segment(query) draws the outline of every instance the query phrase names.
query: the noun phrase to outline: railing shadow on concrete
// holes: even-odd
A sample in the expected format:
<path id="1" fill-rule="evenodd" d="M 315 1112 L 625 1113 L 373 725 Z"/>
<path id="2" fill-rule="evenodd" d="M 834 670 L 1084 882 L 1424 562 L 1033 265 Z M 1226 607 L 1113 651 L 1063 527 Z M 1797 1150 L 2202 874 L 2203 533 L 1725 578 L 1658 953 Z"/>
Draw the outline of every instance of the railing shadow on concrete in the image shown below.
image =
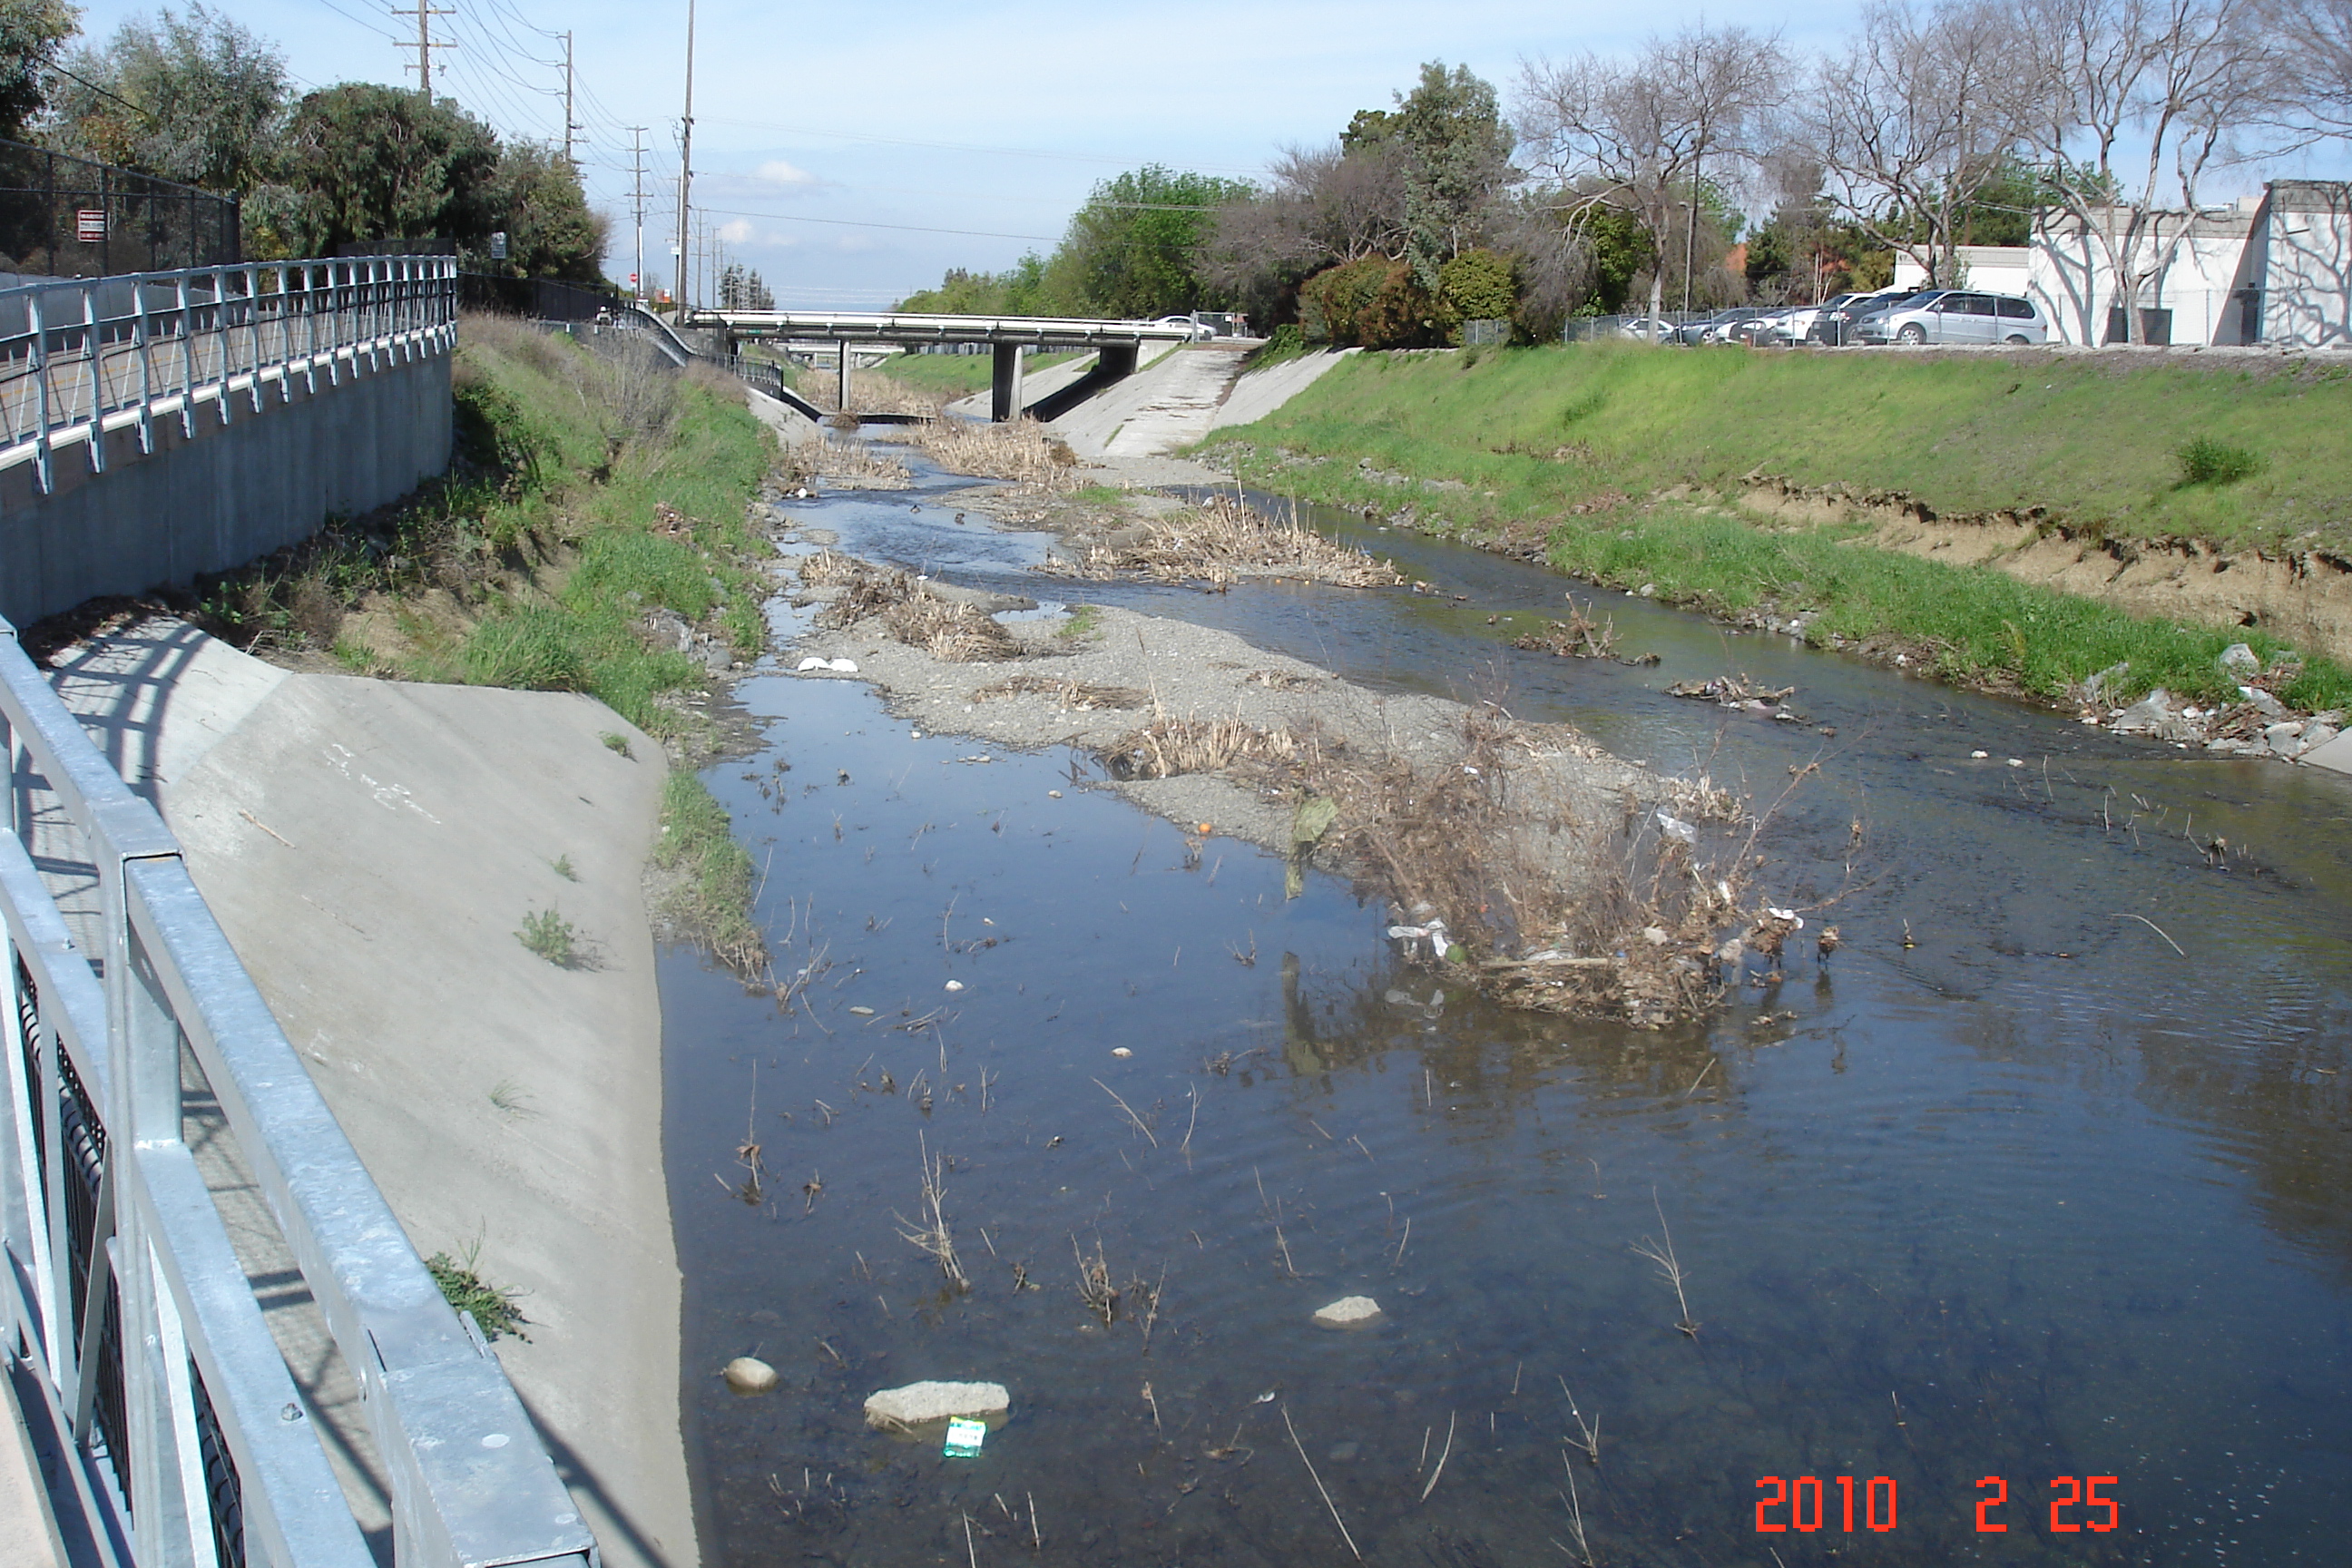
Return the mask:
<path id="1" fill-rule="evenodd" d="M 190 879 L 173 836 L 93 742 L 0 622 L 0 730 L 10 763 L 0 844 L 0 967 L 12 1028 L 0 1054 L 0 1348 L 30 1423 L 66 1460 L 51 1481 L 52 1501 L 89 1568 L 373 1568 L 368 1498 L 348 1494 L 326 1447 L 336 1443 L 264 1320 L 261 1295 L 309 1294 L 352 1377 L 389 1507 L 391 1559 L 398 1567 L 597 1563 L 596 1547 L 530 1418 L 475 1325 L 449 1309 Z M 293 1268 L 257 1279 L 240 1259 L 196 1146 L 226 1142 Z M 79 942 L 28 844 L 37 815 L 64 828 L 68 848 L 45 847 L 50 861 L 85 864 L 96 897 Z"/>

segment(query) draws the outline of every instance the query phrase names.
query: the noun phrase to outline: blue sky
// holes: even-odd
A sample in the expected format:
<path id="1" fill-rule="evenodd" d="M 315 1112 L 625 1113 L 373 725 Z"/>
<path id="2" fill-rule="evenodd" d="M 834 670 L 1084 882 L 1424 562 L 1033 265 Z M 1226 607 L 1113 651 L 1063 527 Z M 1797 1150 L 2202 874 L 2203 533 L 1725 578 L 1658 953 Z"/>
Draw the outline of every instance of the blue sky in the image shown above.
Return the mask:
<path id="1" fill-rule="evenodd" d="M 760 269 L 782 302 L 849 308 L 886 303 L 959 265 L 992 270 L 1052 244 L 1094 183 L 1144 162 L 1248 177 L 1283 144 L 1328 141 L 1358 108 L 1386 106 L 1428 58 L 1465 62 L 1507 92 L 1521 56 L 1633 48 L 1644 35 L 1696 18 L 1699 10 L 1516 0 L 1286 0 L 1275 5 L 1202 0 L 1178 9 L 1081 4 L 1061 0 L 779 6 L 749 0 L 698 0 L 694 195 L 734 258 Z M 509 135 L 561 139 L 562 29 L 572 29 L 584 174 L 592 199 L 616 217 L 608 272 L 625 278 L 634 262 L 630 125 L 646 130 L 646 271 L 669 274 L 686 1 L 437 0 L 457 13 L 434 21 L 457 47 L 436 53 L 436 88 Z M 279 46 L 301 87 L 353 79 L 414 84 L 415 36 L 377 0 L 220 0 L 218 9 Z M 1855 6 L 1707 5 L 1708 22 L 1778 30 L 1800 50 L 1830 46 L 1852 25 Z M 100 0 L 85 9 L 84 34 L 100 38 L 149 5 Z"/>

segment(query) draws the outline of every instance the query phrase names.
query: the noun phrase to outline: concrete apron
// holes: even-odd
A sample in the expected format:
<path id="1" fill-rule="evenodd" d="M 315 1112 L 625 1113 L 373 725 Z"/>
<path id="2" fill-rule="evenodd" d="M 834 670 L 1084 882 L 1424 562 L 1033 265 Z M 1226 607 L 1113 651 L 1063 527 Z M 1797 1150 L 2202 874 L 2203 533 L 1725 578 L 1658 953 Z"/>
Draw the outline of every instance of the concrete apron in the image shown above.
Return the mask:
<path id="1" fill-rule="evenodd" d="M 691 1566 L 698 1559 L 679 1423 L 680 1289 L 661 1154 L 661 1039 L 655 956 L 640 879 L 657 828 L 665 762 L 659 746 L 591 698 L 287 673 L 175 623 L 157 617 L 80 647 L 60 659 L 52 682 L 131 784 L 155 802 L 184 845 L 190 872 L 420 1254 L 478 1252 L 481 1276 L 519 1291 L 530 1339 L 494 1346 L 612 1564 Z M 347 1373 L 190 1060 L 190 1139 L 381 1561 L 391 1560 L 382 1475 Z M 590 961 L 562 970 L 526 949 L 515 935 L 527 914 L 554 908 L 586 937 Z M 70 920 L 95 918 L 89 872 L 59 865 L 51 879 Z M 50 797 L 42 864 L 60 847 Z M 634 761 L 605 746 L 604 734 L 625 737 Z"/>

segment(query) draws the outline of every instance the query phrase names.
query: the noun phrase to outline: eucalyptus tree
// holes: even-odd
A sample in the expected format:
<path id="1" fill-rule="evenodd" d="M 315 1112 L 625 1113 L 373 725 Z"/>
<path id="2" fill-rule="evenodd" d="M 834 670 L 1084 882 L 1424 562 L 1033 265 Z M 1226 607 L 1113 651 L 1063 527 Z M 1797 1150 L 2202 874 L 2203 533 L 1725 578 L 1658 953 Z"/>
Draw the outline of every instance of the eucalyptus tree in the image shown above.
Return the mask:
<path id="1" fill-rule="evenodd" d="M 1675 253 L 1678 223 L 1685 308 L 1690 299 L 1705 181 L 1718 183 L 1753 164 L 1785 91 L 1790 62 L 1777 37 L 1699 24 L 1668 37 L 1652 37 L 1633 59 L 1613 59 L 1590 52 L 1562 62 L 1524 61 L 1517 98 L 1516 124 L 1532 163 L 1557 182 L 1561 216 L 1571 236 L 1603 213 L 1619 212 L 1636 223 L 1654 253 L 1649 302 L 1654 337 L 1667 258 Z"/>
<path id="2" fill-rule="evenodd" d="M 59 150 L 217 191 L 243 195 L 266 180 L 287 117 L 290 89 L 282 52 L 232 19 L 195 4 L 183 13 L 163 8 L 152 20 L 139 16 L 124 21 L 105 43 L 86 45 L 68 56 L 51 92 L 48 138 Z"/>
<path id="3" fill-rule="evenodd" d="M 52 86 L 54 67 L 67 41 L 74 36 L 79 25 L 79 9 L 66 0 L 0 0 L 0 137 L 21 140 L 27 126 L 45 108 Z"/>

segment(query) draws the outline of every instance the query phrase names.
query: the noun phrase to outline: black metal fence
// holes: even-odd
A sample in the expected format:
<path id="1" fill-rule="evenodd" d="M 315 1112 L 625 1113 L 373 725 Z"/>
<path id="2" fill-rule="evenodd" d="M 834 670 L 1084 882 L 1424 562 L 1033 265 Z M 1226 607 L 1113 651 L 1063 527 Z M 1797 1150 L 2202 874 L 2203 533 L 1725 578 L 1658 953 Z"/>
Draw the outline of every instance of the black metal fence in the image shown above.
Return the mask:
<path id="1" fill-rule="evenodd" d="M 467 272 L 460 275 L 462 309 L 553 321 L 584 321 L 596 320 L 602 312 L 616 312 L 624 305 L 619 292 L 550 279 L 504 277 Z"/>
<path id="2" fill-rule="evenodd" d="M 0 139 L 0 272 L 63 277 L 90 277 L 231 264 L 243 260 L 240 205 L 236 198 L 26 144 Z"/>

